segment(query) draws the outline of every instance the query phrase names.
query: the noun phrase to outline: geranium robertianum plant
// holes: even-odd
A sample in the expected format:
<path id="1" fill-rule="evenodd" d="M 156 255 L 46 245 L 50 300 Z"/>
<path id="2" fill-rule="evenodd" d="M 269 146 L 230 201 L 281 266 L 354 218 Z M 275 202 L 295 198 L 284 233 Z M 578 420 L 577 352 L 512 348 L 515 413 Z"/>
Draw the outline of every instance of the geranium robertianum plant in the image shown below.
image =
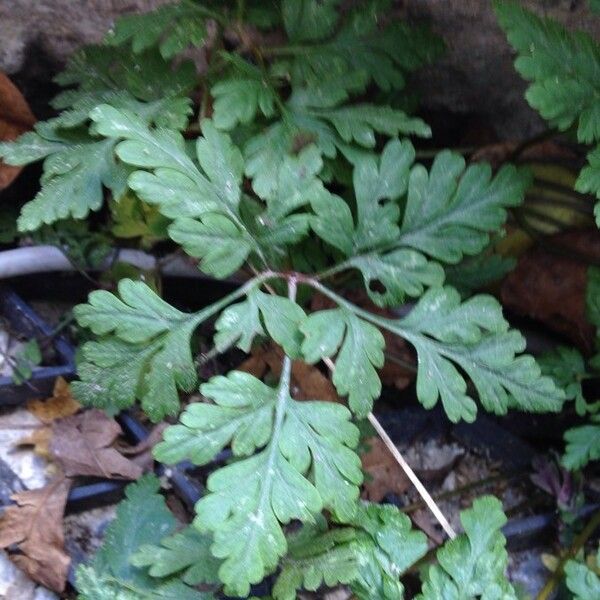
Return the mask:
<path id="1" fill-rule="evenodd" d="M 57 79 L 68 88 L 53 101 L 60 114 L 0 150 L 3 159 L 16 165 L 45 159 L 41 192 L 23 208 L 18 225 L 24 233 L 67 217 L 81 218 L 131 194 L 169 220 L 168 236 L 215 279 L 246 273 L 237 290 L 197 312 L 185 313 L 168 304 L 142 281 L 121 280 L 117 294 L 97 290 L 75 311 L 78 322 L 98 337 L 84 345 L 74 392 L 83 403 L 116 412 L 138 402 L 153 422 L 180 413 L 180 392 L 194 392 L 199 383 L 191 342 L 200 324 L 214 320 L 214 347 L 218 353 L 236 347 L 248 352 L 256 342 L 270 339 L 282 349 L 281 375 L 275 386 L 236 370 L 200 383 L 203 401 L 190 404 L 154 451 L 157 459 L 168 464 L 187 459 L 198 465 L 209 464 L 222 449 L 230 446 L 234 460 L 210 473 L 206 494 L 197 504 L 194 525 L 176 534 L 150 478 L 132 487 L 100 555 L 78 574 L 81 598 L 203 598 L 194 584 L 224 585 L 226 593 L 246 597 L 252 585 L 277 572 L 274 598 L 294 598 L 297 589 L 346 583 L 359 598 L 402 598 L 401 574 L 426 553 L 425 539 L 395 507 L 363 504 L 358 498 L 362 479 L 356 422 L 369 416 L 382 388 L 378 372 L 384 361 L 384 331 L 401 337 L 414 347 L 418 363 L 416 396 L 427 409 L 441 402 L 451 421 L 474 421 L 478 407 L 498 415 L 510 410 L 557 411 L 565 395 L 525 351 L 524 336 L 509 327 L 498 301 L 485 294 L 465 299 L 445 282 L 445 268 L 482 252 L 505 221 L 508 209 L 521 203 L 530 179 L 527 171 L 504 165 L 495 175 L 487 164 L 467 165 L 460 154 L 441 151 L 428 168 L 418 163 L 410 136 L 430 136 L 427 124 L 401 109 L 407 74 L 436 56 L 441 45 L 426 29 L 410 26 L 389 15 L 389 2 L 376 0 L 342 7 L 337 0 L 284 0 L 279 3 L 182 2 L 119 21 L 103 46 L 84 49 Z M 504 575 L 507 556 L 499 529 L 505 520 L 497 500 L 484 497 L 462 516 L 465 534 L 447 543 L 423 579 L 422 598 L 516 598 Z M 348 404 L 295 400 L 290 384 L 292 361 L 331 365 L 333 385 Z M 415 300 L 415 307 L 404 317 L 383 316 L 348 300 L 348 282 L 363 286 L 374 305 L 391 307 Z M 179 53 L 200 45 L 205 48 L 202 75 Z M 318 293 L 332 308 L 311 311 L 309 299 Z M 143 519 L 166 525 L 149 529 Z M 120 537 L 135 540 L 124 549 Z"/>

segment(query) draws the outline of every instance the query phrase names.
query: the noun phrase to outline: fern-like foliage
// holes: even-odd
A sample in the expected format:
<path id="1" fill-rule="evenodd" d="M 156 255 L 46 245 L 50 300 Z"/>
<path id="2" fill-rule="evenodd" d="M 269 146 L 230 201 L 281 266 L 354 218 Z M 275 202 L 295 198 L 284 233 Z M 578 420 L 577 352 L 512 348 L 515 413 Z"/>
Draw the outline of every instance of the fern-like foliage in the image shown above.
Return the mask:
<path id="1" fill-rule="evenodd" d="M 33 200 L 25 204 L 18 222 L 20 231 L 31 231 L 66 217 L 85 218 L 90 211 L 96 211 L 103 205 L 106 188 L 118 200 L 127 190 L 126 180 L 130 170 L 118 160 L 114 153 L 115 141 L 99 136 L 93 127 L 88 127 L 90 110 L 104 101 L 134 111 L 143 122 L 176 129 L 185 128 L 191 110 L 190 102 L 186 95 L 194 85 L 195 73 L 192 63 L 184 62 L 174 69 L 152 50 L 132 60 L 124 59 L 121 54 L 102 47 L 90 47 L 77 54 L 56 81 L 62 85 L 75 87 L 60 93 L 54 100 L 54 107 L 63 111 L 56 119 L 38 124 L 33 132 L 26 133 L 16 141 L 0 143 L 0 156 L 7 164 L 24 165 L 44 159 L 44 174 L 42 178 L 42 188 Z"/>
<path id="2" fill-rule="evenodd" d="M 520 74 L 531 83 L 526 94 L 527 101 L 553 126 L 562 131 L 575 127 L 578 141 L 585 144 L 596 145 L 600 142 L 600 46 L 591 36 L 582 32 L 571 32 L 552 20 L 538 17 L 515 2 L 496 2 L 496 10 L 500 24 L 506 32 L 509 41 L 518 54 L 515 65 Z M 588 154 L 588 164 L 582 171 L 576 184 L 576 189 L 581 192 L 590 192 L 600 198 L 600 151 L 597 147 Z M 597 203 L 595 212 L 597 221 L 600 226 L 600 205 Z"/>
<path id="3" fill-rule="evenodd" d="M 152 476 L 146 476 L 134 484 L 128 486 L 125 500 L 118 506 L 116 518 L 109 526 L 104 535 L 104 542 L 89 564 L 80 566 L 77 570 L 77 583 L 80 600 L 207 600 L 214 598 L 213 594 L 200 592 L 184 583 L 178 578 L 163 576 L 156 578 L 144 570 L 133 565 L 130 561 L 132 553 L 151 544 L 157 544 L 175 530 L 176 522 L 161 496 L 157 493 L 160 485 L 158 479 Z"/>
<path id="4" fill-rule="evenodd" d="M 499 501 L 493 497 L 484 497 L 475 501 L 472 508 L 460 514 L 465 533 L 461 536 L 448 542 L 437 552 L 438 563 L 430 568 L 424 580 L 422 593 L 418 596 L 418 600 L 456 600 L 471 599 L 492 600 L 517 600 L 517 595 L 504 575 L 508 562 L 508 555 L 505 548 L 505 539 L 500 530 L 506 521 Z"/>
<path id="5" fill-rule="evenodd" d="M 444 282 L 447 268 L 480 253 L 503 226 L 510 208 L 521 203 L 530 179 L 527 172 L 507 165 L 495 172 L 486 164 L 467 165 L 462 157 L 447 150 L 436 155 L 429 169 L 418 163 L 409 135 L 430 135 L 426 123 L 392 106 L 366 102 L 366 91 L 399 92 L 409 73 L 434 57 L 440 46 L 429 33 L 391 18 L 389 0 L 375 0 L 344 6 L 337 0 L 283 0 L 279 3 L 182 1 L 141 16 L 121 19 L 103 46 L 83 50 L 58 79 L 67 89 L 54 100 L 60 115 L 13 143 L 0 145 L 0 156 L 17 165 L 45 159 L 40 195 L 25 206 L 18 225 L 24 232 L 69 216 L 81 218 L 102 206 L 108 191 L 113 215 L 127 215 L 135 205 L 151 214 L 168 243 L 181 247 L 206 274 L 219 278 L 238 274 L 243 282 L 234 292 L 201 310 L 187 313 L 168 304 L 145 283 L 122 279 L 116 293 L 98 289 L 74 313 L 79 324 L 97 337 L 82 346 L 74 394 L 84 403 L 115 413 L 138 402 L 153 422 L 180 413 L 180 395 L 199 389 L 203 399 L 190 404 L 154 450 L 162 462 L 207 465 L 224 449 L 231 448 L 232 461 L 208 474 L 206 495 L 197 504 L 194 525 L 176 532 L 152 479 L 131 487 L 101 554 L 78 574 L 83 599 L 208 598 L 192 586 L 223 583 L 227 594 L 248 595 L 252 585 L 281 568 L 274 591 L 275 598 L 295 598 L 296 589 L 346 583 L 358 598 L 402 598 L 400 575 L 425 553 L 425 541 L 395 509 L 360 504 L 362 477 L 356 420 L 367 417 L 382 389 L 378 371 L 384 363 L 385 332 L 399 336 L 413 346 L 418 359 L 417 397 L 428 409 L 440 401 L 451 420 L 474 420 L 479 405 L 490 412 L 558 410 L 565 395 L 525 351 L 524 337 L 509 328 L 498 302 L 488 295 L 464 299 Z M 503 577 L 506 558 L 499 528 L 504 520 L 497 502 L 487 498 L 462 516 L 466 534 L 446 546 L 426 578 L 422 598 L 513 598 Z M 236 370 L 200 383 L 195 355 L 197 328 L 214 320 L 214 349 L 250 351 L 256 342 L 271 341 L 282 350 L 282 365 L 277 381 L 264 381 Z M 290 380 L 293 360 L 332 366 L 332 382 L 349 407 L 317 398 L 299 401 Z M 361 285 L 377 306 L 393 306 L 415 297 L 415 307 L 404 318 L 391 318 L 348 301 L 338 283 Z M 207 66 L 202 75 L 178 54 L 192 45 L 206 47 Z M 148 502 L 147 531 L 139 526 L 141 496 Z M 320 294 L 331 308 L 312 310 L 309 297 Z M 264 30 L 277 30 L 278 47 L 266 42 Z M 198 121 L 187 126 L 191 110 L 198 110 Z M 149 221 L 135 232 L 152 233 Z M 120 535 L 130 546 L 117 545 Z"/>
<path id="6" fill-rule="evenodd" d="M 595 598 L 600 596 L 600 576 L 587 565 L 570 559 L 565 565 L 566 583 L 568 588 L 573 594 L 574 600 L 585 600 L 589 598 Z M 596 556 L 596 568 L 600 568 L 600 551 Z"/>

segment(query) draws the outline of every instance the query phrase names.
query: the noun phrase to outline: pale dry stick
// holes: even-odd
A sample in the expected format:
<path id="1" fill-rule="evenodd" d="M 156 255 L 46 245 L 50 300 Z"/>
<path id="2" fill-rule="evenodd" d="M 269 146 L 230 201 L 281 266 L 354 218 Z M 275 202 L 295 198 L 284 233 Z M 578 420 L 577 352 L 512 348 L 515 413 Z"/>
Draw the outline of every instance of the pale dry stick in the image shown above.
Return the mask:
<path id="1" fill-rule="evenodd" d="M 428 507 L 451 540 L 458 536 L 436 503 L 402 455 L 374 414 L 370 411 L 368 419 L 394 458 L 404 471 L 419 493 Z M 335 366 L 330 358 L 326 357 L 323 360 L 332 373 Z"/>

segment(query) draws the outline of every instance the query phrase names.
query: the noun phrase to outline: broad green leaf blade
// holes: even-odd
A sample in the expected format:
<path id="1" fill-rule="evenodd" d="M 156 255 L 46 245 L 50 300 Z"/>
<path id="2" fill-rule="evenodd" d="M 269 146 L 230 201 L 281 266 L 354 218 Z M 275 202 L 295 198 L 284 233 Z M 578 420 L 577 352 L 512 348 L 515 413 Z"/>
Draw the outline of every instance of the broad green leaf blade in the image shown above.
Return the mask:
<path id="1" fill-rule="evenodd" d="M 565 453 L 562 459 L 562 463 L 568 470 L 575 470 L 583 468 L 591 461 L 600 460 L 600 416 L 592 417 L 592 423 L 567 430 L 564 435 L 566 444 Z"/>
<path id="2" fill-rule="evenodd" d="M 99 343 L 89 342 L 83 348 L 84 362 L 80 369 L 81 383 L 74 385 L 74 392 L 84 402 L 97 406 L 125 408 L 139 398 L 150 419 L 158 421 L 167 414 L 176 414 L 179 406 L 178 389 L 192 391 L 197 378 L 190 347 L 191 336 L 199 323 L 209 316 L 206 311 L 190 314 L 182 313 L 161 300 L 146 284 L 123 279 L 119 285 L 120 298 L 103 290 L 90 293 L 89 303 L 76 307 L 75 314 L 80 325 L 88 327 L 97 335 L 113 334 L 114 338 L 105 339 Z"/>
<path id="3" fill-rule="evenodd" d="M 137 343 L 148 341 L 156 336 L 182 324 L 191 317 L 174 308 L 159 297 L 149 286 L 142 282 L 129 279 L 119 281 L 118 290 L 119 297 L 105 290 L 99 290 L 92 292 L 89 296 L 87 304 L 78 305 L 74 310 L 75 317 L 81 326 L 88 327 L 97 335 L 104 335 L 113 331 L 117 337 L 126 342 Z"/>
<path id="4" fill-rule="evenodd" d="M 378 397 L 381 391 L 381 384 L 376 369 L 382 367 L 384 361 L 383 350 L 385 342 L 381 333 L 376 327 L 359 318 L 351 312 L 342 308 L 314 312 L 299 326 L 305 338 L 302 344 L 302 354 L 307 362 L 314 363 L 324 358 L 336 355 L 333 382 L 339 394 L 348 396 L 350 408 L 358 417 L 365 417 L 371 410 L 374 399 Z"/>
<path id="5" fill-rule="evenodd" d="M 91 116 L 98 132 L 105 136 L 123 140 L 118 145 L 116 150 L 120 159 L 133 166 L 151 170 L 153 177 L 147 172 L 137 172 L 132 175 L 131 186 L 142 199 L 158 206 L 165 216 L 173 218 L 182 215 L 178 211 L 179 205 L 184 204 L 187 216 L 196 217 L 209 212 L 218 212 L 235 219 L 239 205 L 242 162 L 241 154 L 232 144 L 228 136 L 215 130 L 208 120 L 202 123 L 203 136 L 198 138 L 196 146 L 198 164 L 187 152 L 183 138 L 179 133 L 164 129 L 151 129 L 134 114 L 105 105 L 101 105 L 92 111 Z M 174 184 L 176 189 L 169 193 L 168 188 Z M 185 196 L 191 192 L 193 197 L 186 200 Z"/>
<path id="6" fill-rule="evenodd" d="M 199 592 L 179 581 L 166 579 L 158 580 L 152 578 L 144 570 L 137 568 L 129 562 L 131 557 L 140 547 L 149 544 L 157 544 L 164 537 L 173 532 L 176 522 L 159 493 L 159 480 L 153 476 L 147 476 L 126 488 L 126 499 L 118 506 L 116 518 L 107 528 L 102 545 L 88 566 L 79 566 L 77 573 L 77 586 L 82 600 L 191 600 L 208 600 L 213 595 Z"/>
<path id="7" fill-rule="evenodd" d="M 600 597 L 600 577 L 591 569 L 586 565 L 569 559 L 565 566 L 566 581 L 568 589 L 574 594 L 574 600 L 585 600 Z"/>
<path id="8" fill-rule="evenodd" d="M 136 567 L 146 567 L 151 577 L 161 578 L 178 574 L 187 585 L 210 584 L 219 584 L 219 579 L 217 574 L 220 563 L 210 552 L 211 538 L 190 526 L 175 534 L 164 538 L 158 544 L 143 544 L 131 558 L 130 563 Z"/>
<path id="9" fill-rule="evenodd" d="M 411 169 L 406 207 L 399 236 L 395 243 L 397 247 L 411 247 L 443 262 L 456 263 L 466 255 L 474 255 L 482 251 L 489 242 L 489 233 L 498 230 L 506 218 L 506 208 L 521 204 L 530 179 L 529 172 L 505 165 L 494 177 L 488 164 L 475 164 L 466 168 L 463 157 L 444 150 L 436 156 L 429 174 L 420 164 Z"/>
<path id="10" fill-rule="evenodd" d="M 422 591 L 417 600 L 474 600 L 478 598 L 501 598 L 505 600 L 516 600 L 517 596 L 505 575 L 508 561 L 508 557 L 505 547 L 506 541 L 499 529 L 507 522 L 501 504 L 495 497 L 487 496 L 475 500 L 472 508 L 461 513 L 461 520 L 466 533 L 446 543 L 437 553 L 438 565 L 431 566 L 424 580 Z"/>
<path id="11" fill-rule="evenodd" d="M 273 421 L 276 397 L 275 391 L 250 374 L 231 370 L 227 377 L 221 376 L 215 377 L 200 387 L 201 391 L 206 397 L 216 400 L 219 404 L 195 403 L 190 405 L 182 415 L 180 419 L 181 424 L 169 427 L 164 434 L 164 440 L 155 447 L 155 456 L 161 461 L 172 465 L 186 458 L 199 465 L 207 464 L 223 449 L 230 444 L 235 456 L 249 456 L 267 444 L 273 433 Z"/>
<path id="12" fill-rule="evenodd" d="M 208 481 L 209 494 L 197 504 L 196 525 L 202 530 L 215 531 L 214 556 L 225 559 L 218 573 L 229 591 L 240 595 L 247 594 L 250 583 L 256 583 L 275 568 L 287 548 L 282 526 L 293 518 L 309 523 L 323 507 L 343 516 L 349 517 L 355 508 L 362 476 L 359 459 L 351 449 L 358 443 L 358 431 L 350 421 L 350 413 L 344 407 L 321 402 L 300 403 L 290 398 L 289 385 L 291 361 L 285 357 L 279 388 L 271 388 L 249 374 L 234 371 L 226 377 L 215 377 L 201 387 L 202 393 L 216 404 L 192 404 L 183 414 L 180 424 L 166 430 L 163 442 L 156 446 L 155 455 L 161 461 L 174 463 L 185 457 L 198 464 L 206 464 L 225 446 L 230 445 L 236 457 L 251 456 L 233 463 L 211 474 Z"/>

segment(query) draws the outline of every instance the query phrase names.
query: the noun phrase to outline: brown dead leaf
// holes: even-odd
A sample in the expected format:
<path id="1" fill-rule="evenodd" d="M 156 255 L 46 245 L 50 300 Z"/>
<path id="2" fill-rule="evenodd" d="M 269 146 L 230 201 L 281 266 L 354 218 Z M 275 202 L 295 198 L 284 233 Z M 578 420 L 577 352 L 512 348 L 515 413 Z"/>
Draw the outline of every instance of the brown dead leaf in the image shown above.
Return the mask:
<path id="1" fill-rule="evenodd" d="M 61 377 L 58 377 L 55 382 L 53 396 L 43 401 L 39 400 L 32 400 L 27 403 L 27 409 L 43 423 L 50 424 L 55 420 L 73 415 L 79 411 L 81 406 L 72 396 L 69 383 Z"/>
<path id="2" fill-rule="evenodd" d="M 11 553 L 9 558 L 35 581 L 53 590 L 60 592 L 64 591 L 70 560 L 64 548 L 63 514 L 71 482 L 62 476 L 40 489 L 20 492 L 11 497 L 18 505 L 8 506 L 0 520 L 0 548 L 6 548 L 16 543 L 20 553 Z"/>
<path id="3" fill-rule="evenodd" d="M 52 457 L 64 471 L 67 476 L 86 475 L 103 477 L 113 479 L 138 479 L 142 473 L 142 468 L 122 455 L 112 446 L 122 431 L 117 422 L 100 410 L 92 409 L 79 414 L 61 419 L 54 422 L 52 427 L 53 433 L 50 449 Z"/>
<path id="4" fill-rule="evenodd" d="M 316 366 L 295 360 L 292 364 L 291 382 L 294 399 L 302 400 L 315 399 L 336 402 L 341 402 L 331 381 Z M 281 367 L 283 356 L 281 349 L 273 345 L 256 347 L 249 358 L 244 361 L 237 369 L 247 372 L 261 379 L 269 373 L 274 379 L 278 379 L 281 373 Z"/>
<path id="5" fill-rule="evenodd" d="M 38 455 L 49 460 L 51 458 L 50 449 L 50 443 L 52 439 L 52 429 L 48 426 L 44 426 L 36 429 L 29 435 L 20 439 L 17 443 L 17 446 L 33 446 L 33 451 Z"/>
<path id="6" fill-rule="evenodd" d="M 501 288 L 501 297 L 504 305 L 515 312 L 539 321 L 551 329 L 567 337 L 584 351 L 590 351 L 594 348 L 595 329 L 588 320 L 586 314 L 586 299 L 587 271 L 589 264 L 600 262 L 600 232 L 596 229 L 571 231 L 544 238 L 543 242 L 525 253 L 520 259 L 516 268 L 505 279 Z"/>
<path id="7" fill-rule="evenodd" d="M 168 423 L 160 423 L 154 427 L 146 438 L 134 446 L 118 446 L 118 450 L 124 455 L 129 456 L 131 461 L 141 467 L 144 472 L 149 471 L 154 467 L 154 458 L 152 452 L 155 445 L 161 441 L 164 430 L 168 427 Z"/>
<path id="8" fill-rule="evenodd" d="M 0 72 L 0 141 L 11 141 L 32 128 L 36 120 L 23 96 L 6 75 Z M 6 165 L 0 162 L 0 190 L 8 187 L 21 171 L 22 167 Z"/>
<path id="9" fill-rule="evenodd" d="M 410 487 L 410 481 L 403 470 L 390 453 L 381 438 L 374 436 L 365 441 L 370 448 L 369 452 L 362 455 L 361 459 L 363 468 L 367 475 L 364 485 L 364 497 L 370 501 L 379 502 L 389 493 L 402 494 Z"/>

